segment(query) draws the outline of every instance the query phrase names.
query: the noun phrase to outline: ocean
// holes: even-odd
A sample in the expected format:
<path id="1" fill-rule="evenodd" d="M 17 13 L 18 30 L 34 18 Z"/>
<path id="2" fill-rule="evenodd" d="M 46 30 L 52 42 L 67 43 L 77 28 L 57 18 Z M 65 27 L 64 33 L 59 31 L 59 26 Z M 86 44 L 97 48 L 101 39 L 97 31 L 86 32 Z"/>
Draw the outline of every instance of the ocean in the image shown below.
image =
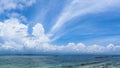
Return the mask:
<path id="1" fill-rule="evenodd" d="M 0 68 L 120 68 L 120 56 L 118 55 L 111 55 L 113 56 L 109 55 L 1 55 L 0 58 Z"/>

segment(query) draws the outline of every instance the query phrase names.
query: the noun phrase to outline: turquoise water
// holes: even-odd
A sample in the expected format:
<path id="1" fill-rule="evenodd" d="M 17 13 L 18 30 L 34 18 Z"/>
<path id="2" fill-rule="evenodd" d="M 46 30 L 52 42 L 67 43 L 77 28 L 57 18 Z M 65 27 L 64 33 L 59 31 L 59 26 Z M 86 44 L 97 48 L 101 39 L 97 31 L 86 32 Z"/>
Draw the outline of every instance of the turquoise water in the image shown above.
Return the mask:
<path id="1" fill-rule="evenodd" d="M 0 56 L 0 68 L 83 68 L 80 66 L 84 66 L 86 68 L 85 66 L 92 65 L 96 65 L 96 63 L 99 64 L 109 62 L 114 63 L 113 65 L 115 66 L 115 63 L 118 64 L 120 60 L 120 56 L 110 57 L 102 57 L 102 58 L 100 57 L 96 58 L 96 56 L 90 55 L 80 55 L 82 56 L 78 55 L 73 55 L 75 56 L 69 55 L 59 56 L 55 55 L 51 56 L 39 56 L 41 55 L 37 56 L 31 55 L 32 56 L 22 55 L 23 56 L 15 55 L 11 55 L 7 56 Z"/>

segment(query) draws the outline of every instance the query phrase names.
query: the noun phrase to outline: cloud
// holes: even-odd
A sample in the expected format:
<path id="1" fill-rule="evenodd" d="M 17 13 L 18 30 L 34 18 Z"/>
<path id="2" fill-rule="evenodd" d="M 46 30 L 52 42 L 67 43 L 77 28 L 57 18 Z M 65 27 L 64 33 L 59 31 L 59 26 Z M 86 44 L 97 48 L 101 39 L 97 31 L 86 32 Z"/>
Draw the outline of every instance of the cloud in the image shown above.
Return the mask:
<path id="1" fill-rule="evenodd" d="M 28 26 L 21 23 L 18 19 L 14 18 L 10 18 L 12 19 L 5 20 L 4 22 L 0 22 L 0 40 L 3 40 L 1 41 L 0 42 L 0 52 L 1 54 L 8 53 L 39 53 L 37 54 L 44 53 L 55 53 L 60 54 L 58 53 L 65 54 L 119 54 L 120 50 L 120 46 L 118 45 L 110 44 L 105 46 L 99 45 L 86 45 L 82 43 L 69 43 L 65 45 L 54 45 L 50 43 L 50 40 L 44 32 L 44 28 L 43 28 L 42 24 L 38 23 L 34 26 L 33 25 L 33 29 L 32 36 L 28 34 L 27 29 L 28 31 Z"/>
<path id="2" fill-rule="evenodd" d="M 67 45 L 63 46 L 58 46 L 58 49 L 56 50 L 61 51 L 64 53 L 70 53 L 75 54 L 73 53 L 82 54 L 87 54 L 85 53 L 90 54 L 111 54 L 109 53 L 114 54 L 117 53 L 115 54 L 119 53 L 119 50 L 120 46 L 116 46 L 112 44 L 106 45 L 108 46 L 96 45 L 90 45 L 88 46 L 82 43 L 74 44 L 76 43 L 68 43 Z"/>
<path id="3" fill-rule="evenodd" d="M 54 35 L 61 27 L 67 23 L 67 21 L 68 21 L 74 18 L 79 16 L 80 18 L 82 16 L 90 13 L 94 13 L 103 12 L 111 8 L 112 7 L 118 6 L 120 2 L 119 0 L 99 0 L 101 1 L 95 0 L 89 0 L 91 1 L 87 0 L 83 1 L 85 0 L 73 0 L 68 4 L 67 4 L 65 8 L 63 10 L 53 26 L 52 27 L 49 33 L 50 37 Z"/>
<path id="4" fill-rule="evenodd" d="M 28 30 L 28 26 L 24 24 L 21 23 L 23 20 L 27 22 L 26 18 L 18 13 L 12 12 L 14 13 L 8 13 L 7 16 L 11 18 L 0 22 L 0 53 L 2 54 L 9 53 L 40 53 L 55 53 L 60 54 L 58 53 L 65 54 L 120 54 L 120 47 L 119 45 L 111 44 L 107 45 L 86 45 L 82 43 L 69 43 L 65 45 L 55 45 L 51 44 L 51 40 L 53 40 L 57 38 L 59 38 L 59 36 L 55 37 L 56 38 L 50 39 L 45 33 L 45 31 L 41 23 L 34 24 L 36 25 L 32 27 L 32 35 L 29 35 Z M 90 13 L 101 12 L 106 10 L 111 6 L 116 5 L 120 2 L 117 0 L 106 0 L 102 1 L 90 0 L 92 1 L 86 0 L 87 1 L 79 0 L 72 0 L 72 2 L 65 7 L 58 18 L 58 19 L 55 24 L 52 28 L 50 32 L 49 32 L 51 35 L 52 37 L 64 24 L 65 26 L 66 22 L 78 16 L 82 16 L 88 13 Z M 36 0 L 0 0 L 0 14 L 6 12 L 4 11 L 9 11 L 17 9 L 23 9 L 30 6 L 36 2 Z M 110 41 L 109 38 L 104 40 L 104 43 Z M 113 40 L 115 43 L 120 42 L 118 41 L 116 42 L 115 39 L 112 38 L 112 42 Z M 94 42 L 102 42 L 100 41 L 96 41 L 96 38 L 94 41 L 93 39 L 93 44 L 95 43 Z M 103 39 L 99 39 L 102 40 L 103 42 Z"/>
<path id="5" fill-rule="evenodd" d="M 19 45 L 21 48 L 21 49 L 26 48 L 24 49 L 29 49 L 33 48 L 33 49 L 37 47 L 39 47 L 39 45 L 43 45 L 49 43 L 49 39 L 48 38 L 44 33 L 44 29 L 40 23 L 39 25 L 39 23 L 34 26 L 33 28 L 33 32 L 32 35 L 34 36 L 29 36 L 28 31 L 27 33 L 28 28 L 29 27 L 21 23 L 20 22 L 18 19 L 14 18 L 6 20 L 4 22 L 0 22 L 0 38 L 3 38 L 1 39 L 5 41 L 3 43 L 2 41 L 0 48 L 1 46 L 1 48 L 6 50 L 6 49 L 10 50 L 8 49 L 12 50 L 17 49 L 15 50 L 19 49 Z"/>
<path id="6" fill-rule="evenodd" d="M 23 9 L 24 7 L 28 7 L 35 3 L 37 1 L 35 0 L 0 0 L 0 14 L 4 12 L 5 11 L 7 11 L 17 9 Z"/>
<path id="7" fill-rule="evenodd" d="M 27 18 L 19 13 L 15 12 L 10 12 L 12 13 L 6 13 L 5 15 L 9 18 L 16 18 L 22 21 L 23 22 L 27 22 Z"/>
<path id="8" fill-rule="evenodd" d="M 21 23 L 20 23 L 18 19 L 13 18 L 11 19 L 6 20 L 3 22 L 1 22 L 1 26 L 0 27 L 1 28 L 0 31 L 0 36 L 6 38 L 6 39 L 10 39 L 19 38 L 17 37 L 21 38 L 27 36 L 27 28 L 29 28 L 25 25 Z"/>

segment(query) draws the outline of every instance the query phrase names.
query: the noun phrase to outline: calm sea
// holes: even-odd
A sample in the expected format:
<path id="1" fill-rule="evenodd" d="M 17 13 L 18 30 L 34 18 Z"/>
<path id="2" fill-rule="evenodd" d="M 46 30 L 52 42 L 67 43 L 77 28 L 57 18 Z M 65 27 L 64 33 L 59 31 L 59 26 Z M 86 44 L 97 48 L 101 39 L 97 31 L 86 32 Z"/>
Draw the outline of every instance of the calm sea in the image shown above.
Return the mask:
<path id="1" fill-rule="evenodd" d="M 113 63 L 117 61 L 117 62 L 120 61 L 120 56 L 116 55 L 118 56 L 105 56 L 89 55 L 60 55 L 62 56 L 58 55 L 47 55 L 49 56 L 45 55 L 46 56 L 38 55 L 1 55 L 0 58 L 0 68 L 83 68 L 79 66 L 83 66 L 88 65 L 99 63 L 112 62 L 113 62 Z"/>

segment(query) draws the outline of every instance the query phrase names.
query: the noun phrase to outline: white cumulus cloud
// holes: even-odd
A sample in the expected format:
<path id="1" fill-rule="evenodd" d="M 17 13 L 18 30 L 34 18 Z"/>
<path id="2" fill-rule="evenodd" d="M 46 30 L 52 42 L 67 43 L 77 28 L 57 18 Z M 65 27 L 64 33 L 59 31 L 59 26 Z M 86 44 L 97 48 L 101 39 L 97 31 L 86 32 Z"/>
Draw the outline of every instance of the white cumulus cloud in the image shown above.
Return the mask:
<path id="1" fill-rule="evenodd" d="M 28 7 L 35 3 L 37 1 L 35 0 L 0 0 L 0 14 L 4 12 L 5 11 L 11 10 L 14 9 L 23 9 L 24 7 Z"/>
<path id="2" fill-rule="evenodd" d="M 22 50 L 23 48 L 27 49 L 31 49 L 34 48 L 32 49 L 39 47 L 41 45 L 43 45 L 49 43 L 49 41 L 48 37 L 44 34 L 44 29 L 40 23 L 39 25 L 39 23 L 34 26 L 33 28 L 33 32 L 32 35 L 34 36 L 29 36 L 28 33 L 28 26 L 25 25 L 21 23 L 20 22 L 18 19 L 14 18 L 6 20 L 4 22 L 0 22 L 0 36 L 1 40 L 4 40 L 1 45 L 1 48 L 6 50 L 7 49 L 13 50 L 16 49 L 16 50 L 19 49 L 20 46 Z"/>
<path id="3" fill-rule="evenodd" d="M 6 20 L 2 22 L 0 22 L 0 53 L 4 53 L 4 52 L 8 53 L 12 52 L 11 53 L 15 52 L 13 53 L 40 53 L 38 54 L 43 53 L 55 53 L 60 54 L 58 53 L 67 54 L 84 54 L 82 53 L 87 54 L 101 54 L 99 53 L 104 54 L 102 53 L 109 54 L 119 54 L 120 50 L 120 46 L 118 45 L 110 44 L 105 46 L 99 45 L 86 45 L 82 43 L 69 43 L 65 45 L 54 45 L 50 43 L 50 40 L 45 33 L 44 29 L 42 25 L 43 24 L 38 23 L 34 26 L 33 27 L 32 37 L 31 34 L 29 37 L 28 30 L 28 26 L 21 23 L 18 19 L 14 18 L 12 18 L 7 20 Z"/>

